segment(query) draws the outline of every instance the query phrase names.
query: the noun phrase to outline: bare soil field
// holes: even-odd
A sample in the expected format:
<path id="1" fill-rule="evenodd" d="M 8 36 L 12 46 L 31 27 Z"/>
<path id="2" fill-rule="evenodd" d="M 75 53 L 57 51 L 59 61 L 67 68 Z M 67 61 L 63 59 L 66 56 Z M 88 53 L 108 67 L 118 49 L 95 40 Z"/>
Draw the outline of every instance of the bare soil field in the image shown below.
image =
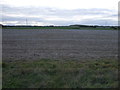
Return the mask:
<path id="1" fill-rule="evenodd" d="M 70 30 L 52 29 L 23 29 L 19 30 L 15 29 L 3 29 L 2 32 L 2 40 L 3 38 L 2 45 L 3 54 L 2 52 L 3 59 L 4 61 L 19 60 L 29 60 L 48 59 L 62 59 L 66 60 L 73 59 L 77 60 L 90 59 L 111 58 L 117 58 L 118 52 L 118 31 L 116 30 Z"/>

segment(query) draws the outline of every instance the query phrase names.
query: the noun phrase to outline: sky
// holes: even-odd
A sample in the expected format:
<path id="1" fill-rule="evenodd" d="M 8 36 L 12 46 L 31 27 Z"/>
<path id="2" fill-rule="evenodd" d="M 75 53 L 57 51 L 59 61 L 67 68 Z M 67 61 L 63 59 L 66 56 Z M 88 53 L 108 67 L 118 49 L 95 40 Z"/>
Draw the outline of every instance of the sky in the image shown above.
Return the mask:
<path id="1" fill-rule="evenodd" d="M 118 4 L 119 0 L 1 0 L 0 4 L 1 8 L 0 13 L 2 13 L 2 19 L 0 20 L 0 24 L 1 23 L 5 25 L 31 25 L 46 26 L 50 25 L 63 26 L 76 24 L 89 25 L 102 25 L 106 26 L 110 25 L 111 26 L 118 25 Z"/>

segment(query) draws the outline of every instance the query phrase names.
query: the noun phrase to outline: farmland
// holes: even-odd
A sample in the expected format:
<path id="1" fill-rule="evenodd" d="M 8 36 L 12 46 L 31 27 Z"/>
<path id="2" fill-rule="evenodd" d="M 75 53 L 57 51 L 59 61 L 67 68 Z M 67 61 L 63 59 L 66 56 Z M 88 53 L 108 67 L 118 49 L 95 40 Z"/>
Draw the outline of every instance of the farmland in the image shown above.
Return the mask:
<path id="1" fill-rule="evenodd" d="M 32 59 L 32 60 L 48 58 L 46 59 L 90 59 L 109 58 L 115 58 L 117 57 L 118 41 L 118 31 L 116 30 L 101 30 L 103 31 L 95 30 L 73 30 L 53 29 L 28 29 L 30 30 L 24 29 L 20 30 L 14 29 L 3 29 L 3 60 L 20 60 L 25 59 L 29 60 Z"/>
<path id="2" fill-rule="evenodd" d="M 91 87 L 117 87 L 118 82 L 117 79 L 117 73 L 118 67 L 117 63 L 118 51 L 118 31 L 116 30 L 85 30 L 79 29 L 81 30 L 73 29 L 24 29 L 26 28 L 19 29 L 15 28 L 13 29 L 3 28 L 3 33 L 2 31 L 3 39 L 3 43 L 2 41 L 3 49 L 3 74 L 6 76 L 3 76 L 3 87 L 10 87 L 14 88 L 18 87 L 30 87 L 28 88 L 34 87 L 32 88 L 38 87 L 36 88 L 45 87 L 52 87 L 57 88 L 61 87 L 65 88 L 70 87 L 74 88 L 87 87 L 87 88 Z M 25 84 L 23 86 L 23 83 L 27 83 Z"/>

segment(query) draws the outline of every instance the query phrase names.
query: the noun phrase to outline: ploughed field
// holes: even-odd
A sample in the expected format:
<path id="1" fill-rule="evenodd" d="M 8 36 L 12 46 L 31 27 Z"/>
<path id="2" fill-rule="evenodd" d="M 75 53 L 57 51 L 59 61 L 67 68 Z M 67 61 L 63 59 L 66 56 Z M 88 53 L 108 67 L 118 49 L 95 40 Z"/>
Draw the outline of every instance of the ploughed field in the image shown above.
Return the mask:
<path id="1" fill-rule="evenodd" d="M 107 58 L 117 58 L 118 52 L 118 31 L 116 30 L 71 30 L 53 29 L 3 29 L 2 32 L 2 36 L 3 36 L 2 40 L 3 40 L 2 44 L 3 52 L 2 50 L 3 59 L 4 61 L 19 60 L 29 60 L 48 59 L 59 59 L 70 60 L 68 59 L 75 60 L 82 60 Z"/>

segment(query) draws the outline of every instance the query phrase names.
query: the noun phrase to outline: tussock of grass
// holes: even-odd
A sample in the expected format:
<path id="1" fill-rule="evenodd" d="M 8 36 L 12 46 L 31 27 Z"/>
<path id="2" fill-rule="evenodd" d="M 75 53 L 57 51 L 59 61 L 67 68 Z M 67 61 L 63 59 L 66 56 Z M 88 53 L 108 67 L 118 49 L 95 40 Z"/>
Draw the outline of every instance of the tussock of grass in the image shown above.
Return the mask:
<path id="1" fill-rule="evenodd" d="M 98 60 L 84 61 L 66 60 L 68 61 L 58 60 L 52 60 L 42 59 L 44 60 L 30 61 L 21 61 L 7 62 L 3 62 L 3 88 L 111 88 L 118 87 L 118 65 L 117 60 Z"/>

